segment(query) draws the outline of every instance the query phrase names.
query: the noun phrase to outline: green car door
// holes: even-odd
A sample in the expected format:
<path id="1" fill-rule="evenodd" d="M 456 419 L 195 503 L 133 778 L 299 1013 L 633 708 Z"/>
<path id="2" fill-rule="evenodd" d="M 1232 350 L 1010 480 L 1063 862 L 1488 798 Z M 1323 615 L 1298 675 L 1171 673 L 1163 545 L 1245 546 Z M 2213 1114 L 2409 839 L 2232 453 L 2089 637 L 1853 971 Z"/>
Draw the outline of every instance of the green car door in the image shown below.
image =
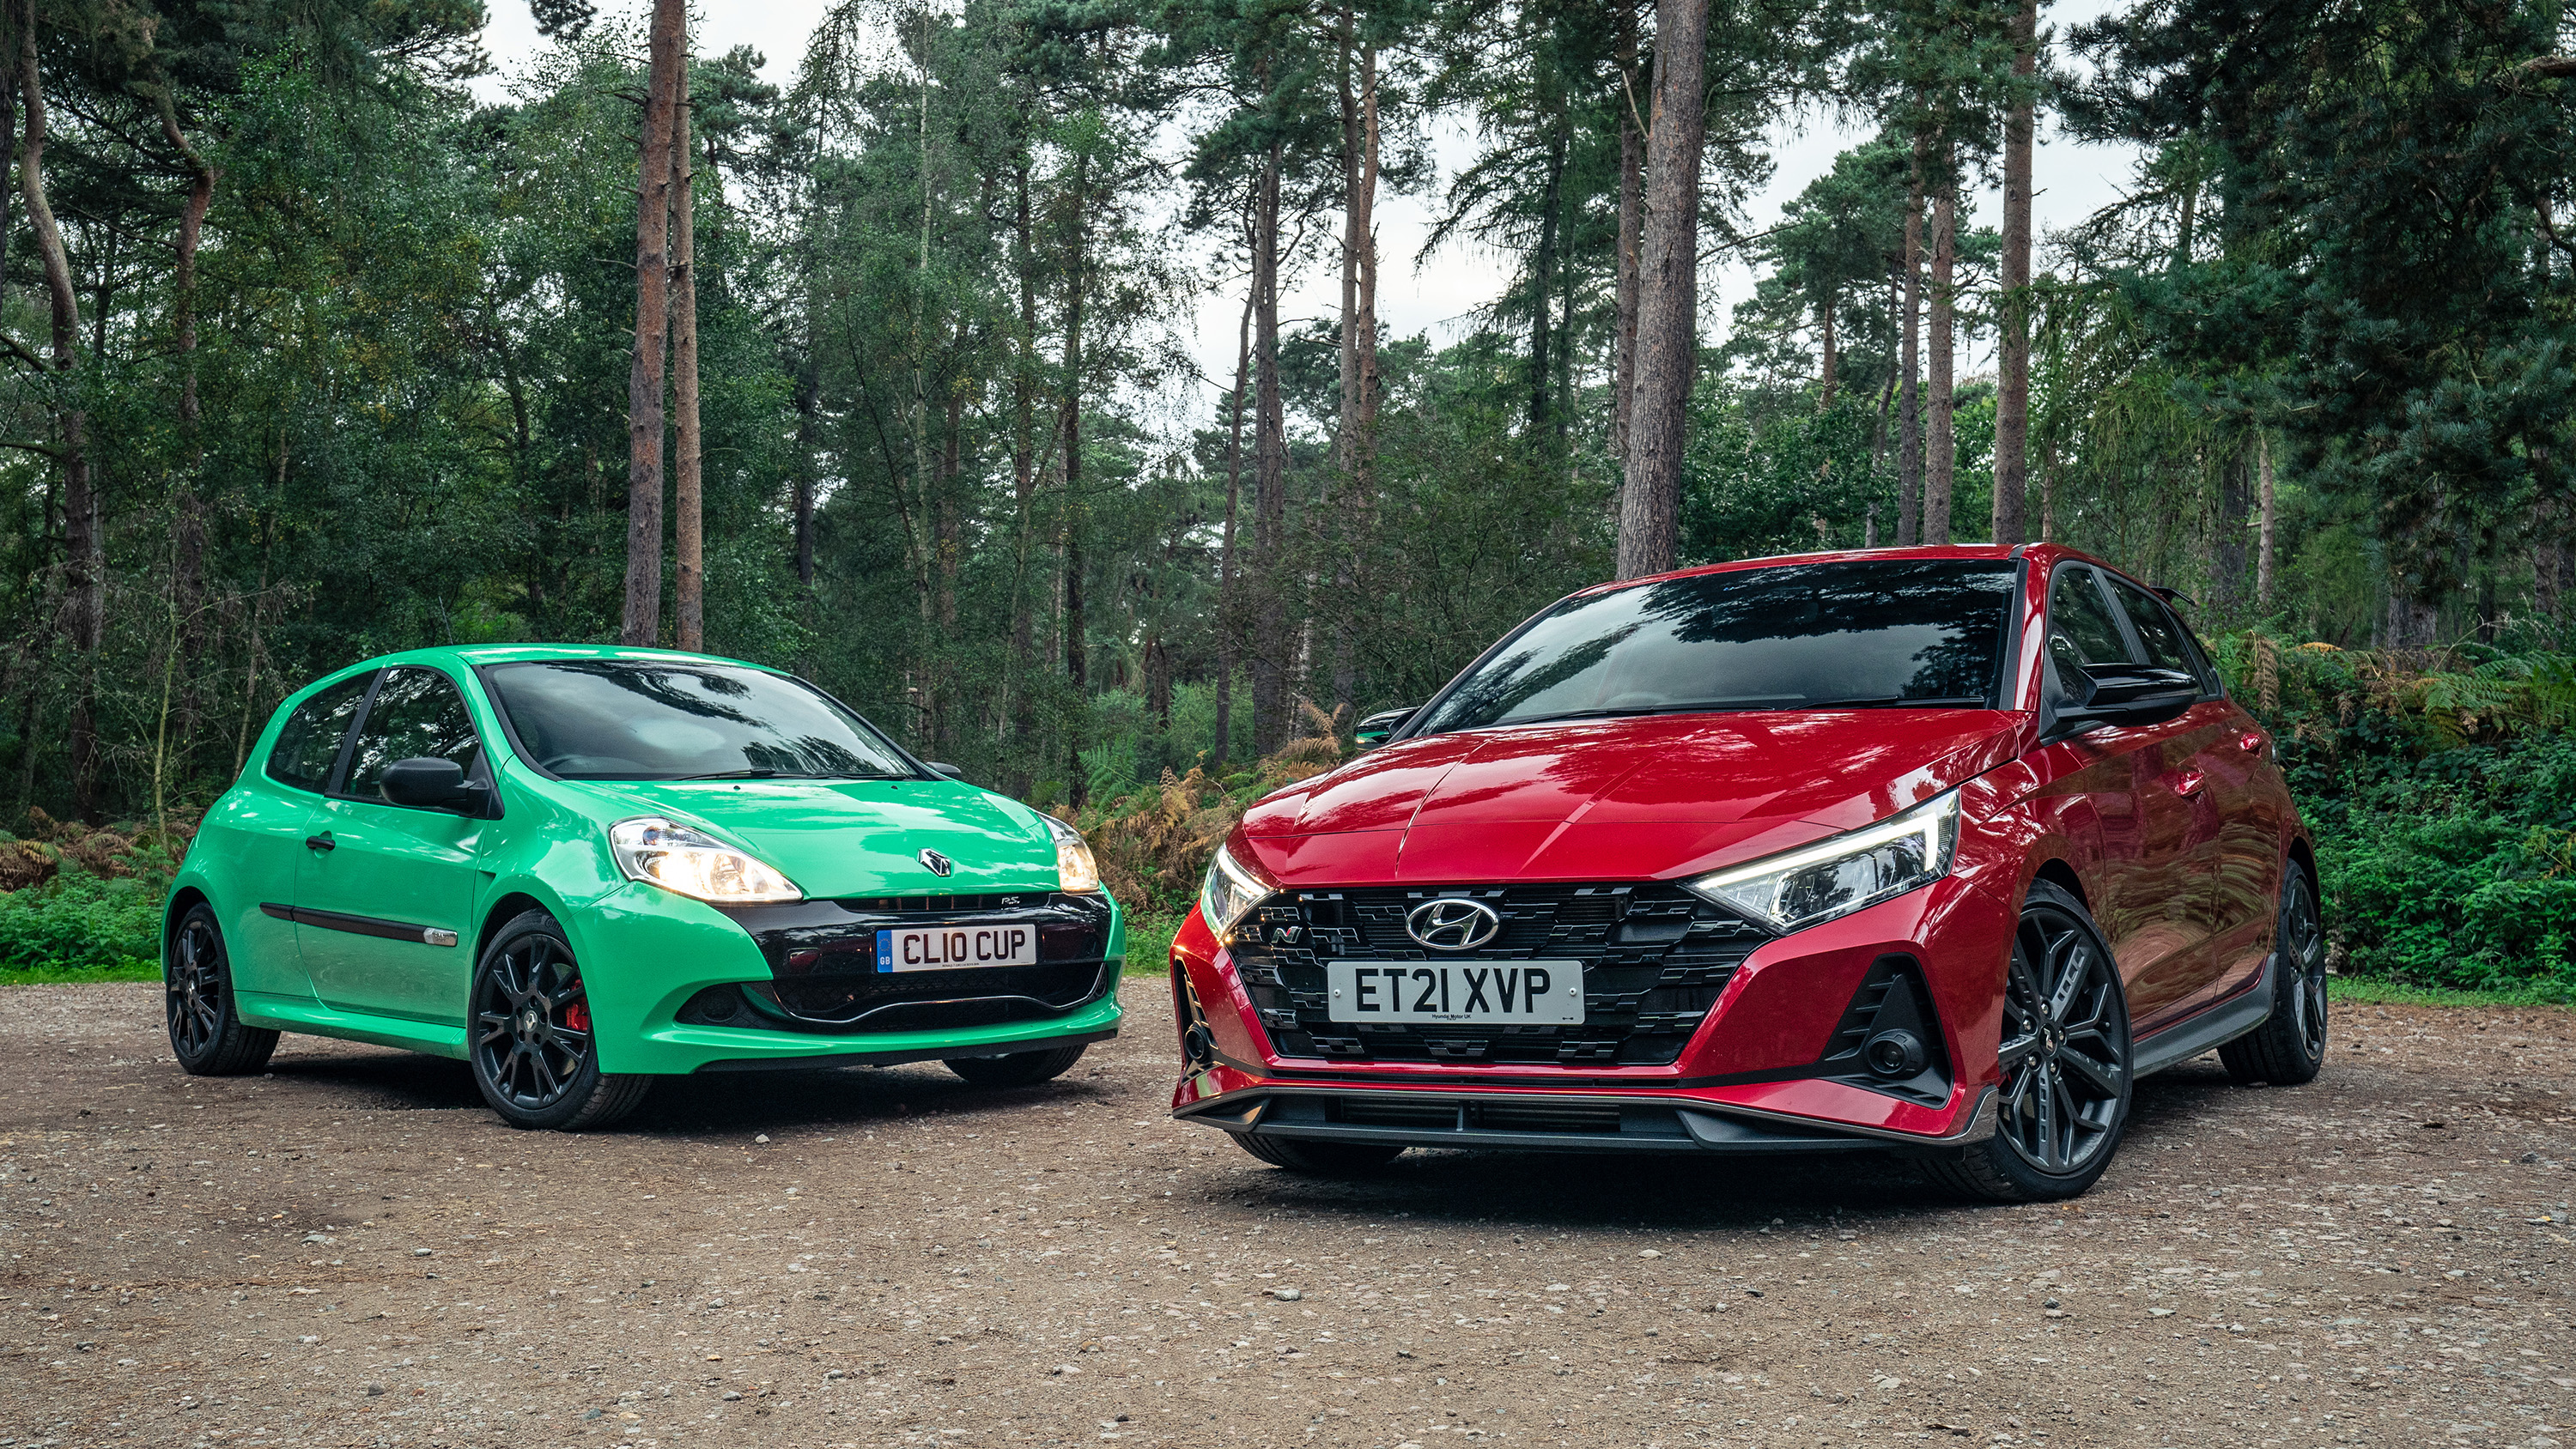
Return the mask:
<path id="1" fill-rule="evenodd" d="M 301 959 L 291 906 L 310 834 L 349 732 L 377 672 L 368 671 L 319 690 L 290 711 L 271 750 L 209 813 L 192 849 L 226 860 L 235 889 L 223 898 L 223 929 L 229 944 L 236 989 L 248 995 L 309 1000 L 312 988 Z"/>
<path id="2" fill-rule="evenodd" d="M 482 836 L 488 822 L 451 811 L 390 804 L 381 789 L 385 767 L 401 759 L 436 758 L 454 761 L 474 782 L 491 780 L 482 745 L 455 682 L 438 669 L 408 664 L 385 670 L 364 710 L 335 787 L 315 811 L 295 887 L 294 912 L 304 965 L 319 999 L 340 1009 L 449 1025 L 463 1025 L 472 965 L 470 915 L 480 878 Z"/>

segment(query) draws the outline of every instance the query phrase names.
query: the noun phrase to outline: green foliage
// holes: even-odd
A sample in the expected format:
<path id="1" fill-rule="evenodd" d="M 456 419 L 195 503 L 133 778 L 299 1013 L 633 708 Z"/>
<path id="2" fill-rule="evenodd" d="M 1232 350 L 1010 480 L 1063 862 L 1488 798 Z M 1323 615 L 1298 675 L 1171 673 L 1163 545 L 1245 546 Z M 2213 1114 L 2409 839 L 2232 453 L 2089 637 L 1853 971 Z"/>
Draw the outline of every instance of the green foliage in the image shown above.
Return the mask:
<path id="1" fill-rule="evenodd" d="M 87 974 L 94 979 L 159 974 L 159 934 L 162 893 L 153 882 L 133 877 L 100 877 L 74 866 L 42 885 L 0 892 L 0 981 L 17 979 L 20 972 Z"/>
<path id="2" fill-rule="evenodd" d="M 2283 646 L 2269 635 L 2249 632 L 2220 640 L 2220 654 L 2240 696 L 2274 728 L 2283 768 L 2316 839 L 2327 922 L 2345 971 L 2430 987 L 2576 994 L 2576 735 L 2567 732 L 2572 656 L 2560 654 L 2397 656 Z"/>

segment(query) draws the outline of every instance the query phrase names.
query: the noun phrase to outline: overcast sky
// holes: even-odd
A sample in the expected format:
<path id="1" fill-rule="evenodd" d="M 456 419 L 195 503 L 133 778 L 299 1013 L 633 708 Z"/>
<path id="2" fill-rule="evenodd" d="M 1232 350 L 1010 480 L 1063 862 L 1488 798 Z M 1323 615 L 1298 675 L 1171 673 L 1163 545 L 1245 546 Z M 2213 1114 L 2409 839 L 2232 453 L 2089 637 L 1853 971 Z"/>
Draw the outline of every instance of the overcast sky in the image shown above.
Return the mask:
<path id="1" fill-rule="evenodd" d="M 1429 332 L 1436 343 L 1454 337 L 1475 310 L 1501 292 L 1509 263 L 1470 246 L 1455 243 L 1418 271 L 1413 264 L 1435 214 L 1437 194 L 1384 196 L 1378 206 L 1382 270 L 1378 304 L 1391 338 Z M 2042 236 L 2116 200 L 2132 175 L 2133 149 L 2082 144 L 2043 127 L 2035 158 L 2035 225 Z M 792 80 L 809 34 L 826 7 L 822 0 L 771 0 L 734 4 L 702 0 L 695 39 L 701 54 L 720 54 L 736 45 L 750 44 L 767 58 L 764 78 L 782 85 Z M 1827 118 L 1789 116 L 1773 130 L 1774 177 L 1748 208 L 1756 232 L 1776 222 L 1782 207 L 1866 134 L 1837 127 Z M 503 98 L 510 76 L 542 46 L 524 0 L 487 0 L 491 19 L 484 39 L 499 73 L 475 82 L 486 99 Z M 1231 383 L 1240 297 L 1201 298 L 1195 324 L 1196 352 L 1208 377 Z M 1702 300 L 1703 328 L 1712 340 L 1723 337 L 1735 304 L 1750 294 L 1755 279 L 1746 264 L 1726 263 L 1714 268 Z M 1283 296 L 1283 325 L 1296 318 L 1338 316 L 1337 269 L 1319 264 Z M 1453 126 L 1434 138 L 1442 186 L 1476 149 L 1472 132 Z M 2062 0 L 2044 11 L 2044 23 L 2063 29 L 2114 7 L 2106 0 Z M 1990 193 L 1974 198 L 1978 220 L 1993 224 L 1998 199 Z M 607 0 L 603 13 L 642 12 L 646 6 Z M 1991 365 L 1980 356 L 1961 358 L 1963 373 Z"/>

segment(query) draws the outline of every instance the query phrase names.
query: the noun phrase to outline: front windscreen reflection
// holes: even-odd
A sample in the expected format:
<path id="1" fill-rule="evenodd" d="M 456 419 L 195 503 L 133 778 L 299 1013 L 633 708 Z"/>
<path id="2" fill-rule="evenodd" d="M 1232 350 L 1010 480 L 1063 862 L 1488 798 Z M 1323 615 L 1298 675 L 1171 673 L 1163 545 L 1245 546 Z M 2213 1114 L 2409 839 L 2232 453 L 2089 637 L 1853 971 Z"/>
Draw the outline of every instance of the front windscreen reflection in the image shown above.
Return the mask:
<path id="1" fill-rule="evenodd" d="M 1544 616 L 1457 682 L 1412 734 L 1547 720 L 1674 712 L 1882 707 L 1993 708 L 2015 566 L 2000 560 L 1873 560 L 1803 564 L 1690 576 L 1569 600 Z"/>
<path id="2" fill-rule="evenodd" d="M 519 743 L 540 767 L 559 777 L 582 779 L 652 779 L 744 777 L 915 778 L 916 769 L 872 727 L 802 681 L 757 670 L 698 663 L 608 659 L 522 662 L 491 666 L 484 674 Z"/>

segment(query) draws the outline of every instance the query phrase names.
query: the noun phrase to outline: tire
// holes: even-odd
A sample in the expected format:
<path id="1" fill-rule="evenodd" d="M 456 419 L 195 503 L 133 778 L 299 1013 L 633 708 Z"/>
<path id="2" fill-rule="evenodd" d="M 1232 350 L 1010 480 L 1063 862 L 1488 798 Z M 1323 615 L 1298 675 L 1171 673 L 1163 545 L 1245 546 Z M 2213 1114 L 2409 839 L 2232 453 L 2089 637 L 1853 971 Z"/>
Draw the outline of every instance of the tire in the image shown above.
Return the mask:
<path id="1" fill-rule="evenodd" d="M 186 1073 L 199 1076 L 228 1076 L 255 1073 L 265 1068 L 280 1038 L 279 1031 L 246 1026 L 238 1016 L 228 955 L 214 910 L 200 901 L 185 912 L 165 944 L 165 1018 L 174 1057 Z"/>
<path id="2" fill-rule="evenodd" d="M 551 915 L 539 910 L 521 913 L 495 934 L 478 963 L 469 994 L 469 1059 L 476 1084 L 486 1101 L 505 1122 L 524 1129 L 575 1131 L 606 1127 L 629 1113 L 643 1100 L 654 1080 L 650 1075 L 608 1074 L 599 1071 L 587 996 L 567 935 Z"/>
<path id="3" fill-rule="evenodd" d="M 1993 1137 L 1927 1159 L 1926 1170 L 1937 1184 L 1971 1199 L 2006 1203 L 2066 1199 L 2085 1193 L 2106 1170 L 2126 1129 L 2134 1082 L 2129 1024 L 2121 982 L 2112 955 L 2080 899 L 2046 881 L 2032 883 L 2016 928 L 2003 1009 L 2001 1108 Z"/>
<path id="4" fill-rule="evenodd" d="M 985 1057 L 964 1057 L 944 1060 L 943 1065 L 964 1080 L 979 1087 L 1006 1088 L 1029 1086 L 1055 1078 L 1071 1068 L 1084 1055 L 1085 1045 L 1078 1044 L 1069 1047 Z"/>
<path id="5" fill-rule="evenodd" d="M 2260 1081 L 2280 1086 L 2306 1084 L 2318 1075 L 2327 1053 L 2328 1017 L 2325 965 L 2326 952 L 2315 886 L 2304 867 L 2295 860 L 2285 862 L 2274 953 L 2281 969 L 2275 979 L 2275 999 L 2271 1013 L 2255 1031 L 2219 1047 L 2220 1059 L 2234 1082 L 2241 1085 Z"/>
<path id="6" fill-rule="evenodd" d="M 1406 1150 L 1405 1145 L 1280 1138 L 1254 1133 L 1229 1134 L 1243 1150 L 1267 1164 L 1308 1175 L 1340 1177 L 1362 1175 L 1387 1166 Z"/>

